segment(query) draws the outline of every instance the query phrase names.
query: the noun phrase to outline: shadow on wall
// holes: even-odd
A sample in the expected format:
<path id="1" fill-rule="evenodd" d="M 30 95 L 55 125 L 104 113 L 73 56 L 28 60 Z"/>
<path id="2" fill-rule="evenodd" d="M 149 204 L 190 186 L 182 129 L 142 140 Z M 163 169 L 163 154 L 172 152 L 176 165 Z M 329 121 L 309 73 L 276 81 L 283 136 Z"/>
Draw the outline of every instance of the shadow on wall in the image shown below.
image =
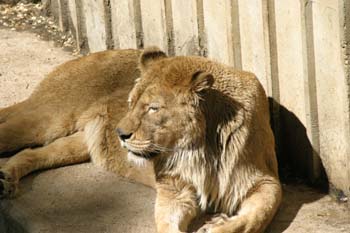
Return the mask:
<path id="1" fill-rule="evenodd" d="M 319 177 L 313 177 L 312 173 L 313 155 L 316 154 L 307 135 L 306 128 L 296 115 L 272 98 L 269 97 L 270 110 L 271 114 L 271 124 L 276 140 L 276 149 L 279 168 L 279 174 L 282 183 L 301 183 L 310 185 L 323 191 L 328 191 L 328 180 L 323 165 L 319 168 L 321 172 Z"/>
<path id="2" fill-rule="evenodd" d="M 288 228 L 296 216 L 303 204 L 314 202 L 321 198 L 328 193 L 328 180 L 323 165 L 320 164 L 320 177 L 313 177 L 312 173 L 313 155 L 318 154 L 314 150 L 307 134 L 306 128 L 296 115 L 285 107 L 272 98 L 269 98 L 272 128 L 276 139 L 276 148 L 280 179 L 283 185 L 283 199 L 279 210 L 272 223 L 266 231 L 271 233 L 282 232 Z M 306 184 L 315 188 L 314 189 L 294 184 Z"/>
<path id="3" fill-rule="evenodd" d="M 9 4 L 14 5 L 20 2 L 22 0 L 4 0 L 0 0 L 0 4 Z M 22 2 L 27 3 L 38 3 L 41 1 L 39 0 L 27 0 L 23 1 L 23 0 L 22 1 Z"/>

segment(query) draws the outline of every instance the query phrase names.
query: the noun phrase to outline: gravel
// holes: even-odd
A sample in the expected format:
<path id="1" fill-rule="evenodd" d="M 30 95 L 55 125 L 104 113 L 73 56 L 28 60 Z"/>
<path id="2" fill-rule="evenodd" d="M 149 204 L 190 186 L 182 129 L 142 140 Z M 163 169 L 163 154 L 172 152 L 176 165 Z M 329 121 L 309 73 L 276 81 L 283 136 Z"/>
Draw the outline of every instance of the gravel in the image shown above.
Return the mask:
<path id="1" fill-rule="evenodd" d="M 62 47 L 66 50 L 70 51 L 74 54 L 78 54 L 76 43 L 73 36 L 70 32 L 61 32 L 55 22 L 54 17 L 48 17 L 46 13 L 47 11 L 46 7 L 42 4 L 38 3 L 33 3 L 26 1 L 21 1 L 17 4 L 0 4 L 0 28 L 8 28 L 14 31 L 30 31 L 35 33 L 39 39 L 54 41 L 56 47 Z"/>

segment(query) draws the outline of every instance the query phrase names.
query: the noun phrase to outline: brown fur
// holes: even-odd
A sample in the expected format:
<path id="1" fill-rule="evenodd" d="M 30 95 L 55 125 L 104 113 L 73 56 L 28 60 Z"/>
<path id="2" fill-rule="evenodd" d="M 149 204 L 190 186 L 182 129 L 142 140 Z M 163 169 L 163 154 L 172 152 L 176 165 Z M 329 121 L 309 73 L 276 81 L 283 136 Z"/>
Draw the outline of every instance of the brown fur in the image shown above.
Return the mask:
<path id="1" fill-rule="evenodd" d="M 262 86 L 253 74 L 234 70 L 230 67 L 199 57 L 174 57 L 166 58 L 164 54 L 156 50 L 145 51 L 141 59 L 141 77 L 129 95 L 130 105 L 129 110 L 125 117 L 120 121 L 118 129 L 122 143 L 128 149 L 130 158 L 153 160 L 156 178 L 157 199 L 156 204 L 156 220 L 159 232 L 172 232 L 185 231 L 189 222 L 196 216 L 199 210 L 211 210 L 225 215 L 202 227 L 199 232 L 262 232 L 275 214 L 281 198 L 281 188 L 278 178 L 273 136 L 269 123 L 268 102 Z"/>
<path id="2" fill-rule="evenodd" d="M 33 170 L 86 161 L 90 158 L 94 163 L 125 176 L 156 188 L 157 194 L 155 213 L 158 232 L 185 232 L 192 219 L 202 211 L 211 211 L 222 214 L 205 225 L 197 232 L 262 232 L 274 216 L 281 198 L 281 188 L 278 178 L 273 135 L 269 125 L 268 103 L 263 89 L 253 74 L 234 70 L 227 66 L 199 57 L 166 57 L 164 53 L 154 47 L 143 52 L 139 63 L 141 74 L 137 69 L 140 51 L 134 50 L 123 50 L 100 53 L 66 63 L 50 74 L 29 99 L 22 103 L 0 111 L 0 152 L 38 145 L 43 146 L 36 149 L 26 149 L 17 154 L 1 169 L 3 178 L 0 182 L 0 195 L 2 186 L 2 195 L 9 196 L 13 193 L 20 178 Z M 126 157 L 147 166 L 139 168 L 126 161 Z M 116 128 L 121 142 L 128 152 L 119 146 Z M 140 77 L 133 86 L 134 79 Z M 127 93 L 131 90 L 129 97 L 127 102 Z"/>

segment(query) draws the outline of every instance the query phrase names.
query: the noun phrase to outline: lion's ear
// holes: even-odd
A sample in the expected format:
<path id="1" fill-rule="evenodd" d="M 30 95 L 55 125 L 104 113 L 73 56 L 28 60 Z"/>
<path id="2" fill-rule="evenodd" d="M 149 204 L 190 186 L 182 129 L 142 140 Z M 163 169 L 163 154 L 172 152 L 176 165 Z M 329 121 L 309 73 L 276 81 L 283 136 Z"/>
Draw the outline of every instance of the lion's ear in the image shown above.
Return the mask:
<path id="1" fill-rule="evenodd" d="M 197 71 L 197 72 L 193 74 L 191 81 L 191 90 L 197 93 L 199 93 L 208 89 L 211 88 L 214 82 L 214 78 L 212 74 L 205 72 L 201 71 Z"/>
<path id="2" fill-rule="evenodd" d="M 147 47 L 149 48 L 145 48 L 142 54 L 141 53 L 140 62 L 141 68 L 145 68 L 151 63 L 160 59 L 168 57 L 167 56 L 167 55 L 157 47 Z"/>

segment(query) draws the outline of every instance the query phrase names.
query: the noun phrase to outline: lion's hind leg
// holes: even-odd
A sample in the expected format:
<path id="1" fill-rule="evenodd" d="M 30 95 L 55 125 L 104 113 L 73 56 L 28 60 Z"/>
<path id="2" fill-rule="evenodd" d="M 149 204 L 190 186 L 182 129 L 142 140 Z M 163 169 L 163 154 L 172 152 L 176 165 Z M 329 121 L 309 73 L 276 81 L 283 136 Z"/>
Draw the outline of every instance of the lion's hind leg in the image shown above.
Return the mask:
<path id="1" fill-rule="evenodd" d="M 44 144 L 46 140 L 44 131 L 48 128 L 48 123 L 49 117 L 44 116 L 39 109 L 29 108 L 32 106 L 26 100 L 25 102 L 19 103 L 6 108 L 0 109 L 0 154 L 7 152 L 14 152 L 27 147 L 35 146 Z"/>
<path id="2" fill-rule="evenodd" d="M 4 122 L 0 124 L 0 154 L 15 152 L 25 148 L 40 146 L 47 144 L 58 138 L 69 135 L 73 127 L 74 121 L 69 119 L 65 121 L 64 120 L 63 116 L 57 116 L 46 111 L 44 111 L 45 109 L 40 107 L 29 109 L 31 105 L 29 105 L 18 109 L 8 114 L 3 114 Z M 7 111 L 6 109 L 1 112 Z"/>
<path id="3" fill-rule="evenodd" d="M 17 119 L 10 119 L 1 124 L 0 125 L 0 154 L 7 152 L 14 152 L 24 148 L 39 145 L 42 143 L 39 139 L 40 136 L 35 123 L 33 120 Z"/>
<path id="4" fill-rule="evenodd" d="M 262 233 L 271 221 L 277 210 L 281 200 L 282 194 L 281 187 L 277 179 L 272 178 L 272 179 L 262 181 L 252 189 L 246 198 L 241 204 L 237 215 L 230 217 L 226 215 L 221 215 L 213 219 L 202 227 L 197 233 L 202 233 L 206 232 L 215 233 Z"/>
<path id="5" fill-rule="evenodd" d="M 15 195 L 19 180 L 24 176 L 36 170 L 73 164 L 84 162 L 89 160 L 89 155 L 87 149 L 87 147 L 84 142 L 83 132 L 78 132 L 69 136 L 57 139 L 57 140 L 46 146 L 33 149 L 26 149 L 18 153 L 14 156 L 10 158 L 8 162 L 0 169 L 0 197 L 11 197 Z"/>
<path id="6" fill-rule="evenodd" d="M 68 135 L 72 130 L 74 123 L 74 121 L 65 115 L 59 114 L 54 114 L 55 108 L 46 103 L 42 103 L 39 101 L 34 101 L 29 99 L 20 103 L 4 108 L 0 109 L 0 155 L 7 153 L 11 154 L 25 148 L 39 146 L 49 143 L 58 138 Z"/>
<path id="7" fill-rule="evenodd" d="M 0 108 L 0 124 L 5 123 L 9 116 L 16 113 L 19 110 L 23 108 L 25 101 L 3 108 Z"/>

